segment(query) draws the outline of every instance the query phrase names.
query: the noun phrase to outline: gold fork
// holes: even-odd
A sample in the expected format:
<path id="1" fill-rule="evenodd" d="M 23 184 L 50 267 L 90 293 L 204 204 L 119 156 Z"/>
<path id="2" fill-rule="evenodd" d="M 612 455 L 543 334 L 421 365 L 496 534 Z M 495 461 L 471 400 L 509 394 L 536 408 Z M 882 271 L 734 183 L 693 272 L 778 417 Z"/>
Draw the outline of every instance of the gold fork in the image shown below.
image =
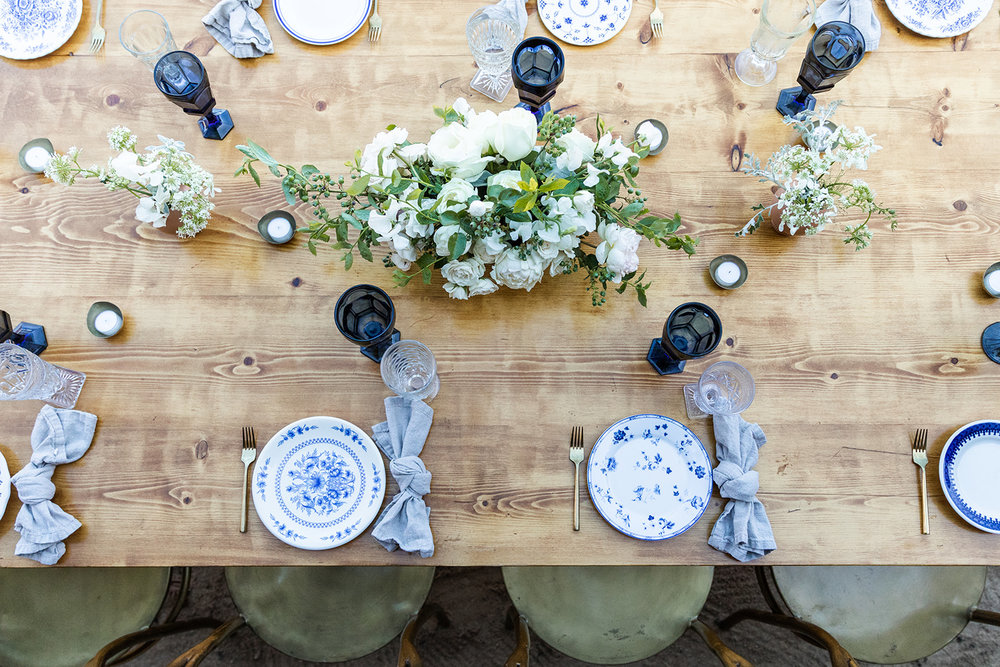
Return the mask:
<path id="1" fill-rule="evenodd" d="M 917 429 L 912 446 L 912 455 L 913 461 L 920 469 L 921 511 L 921 534 L 929 534 L 929 520 L 927 502 L 926 474 L 925 467 L 928 462 L 927 451 L 927 437 L 928 433 L 927 429 Z"/>
<path id="2" fill-rule="evenodd" d="M 253 428 L 248 426 L 243 428 L 242 437 L 243 442 L 241 460 L 244 464 L 245 468 L 243 483 L 242 503 L 241 514 L 241 525 L 240 532 L 245 534 L 247 527 L 247 517 L 248 509 L 247 505 L 248 487 L 249 468 L 250 464 L 254 462 L 256 457 L 256 447 L 255 436 Z"/>
<path id="3" fill-rule="evenodd" d="M 95 20 L 95 24 L 91 32 L 90 52 L 96 53 L 103 47 L 105 39 L 105 30 L 101 24 L 102 20 L 103 0 L 97 0 Z"/>
<path id="4" fill-rule="evenodd" d="M 580 531 L 579 512 L 579 500 L 580 496 L 579 487 L 579 480 L 580 464 L 584 459 L 583 436 L 582 426 L 576 426 L 572 428 L 569 458 L 575 465 L 574 500 L 574 530 Z"/>
<path id="5" fill-rule="evenodd" d="M 663 22 L 664 16 L 662 12 L 658 7 L 658 0 L 654 0 L 654 9 L 650 15 L 650 23 L 653 34 L 656 38 L 662 38 L 663 28 Z"/>
<path id="6" fill-rule="evenodd" d="M 372 13 L 369 22 L 369 38 L 371 42 L 375 42 L 379 40 L 382 26 L 382 19 L 379 15 L 377 10 L 378 4 L 378 0 L 375 0 Z"/>

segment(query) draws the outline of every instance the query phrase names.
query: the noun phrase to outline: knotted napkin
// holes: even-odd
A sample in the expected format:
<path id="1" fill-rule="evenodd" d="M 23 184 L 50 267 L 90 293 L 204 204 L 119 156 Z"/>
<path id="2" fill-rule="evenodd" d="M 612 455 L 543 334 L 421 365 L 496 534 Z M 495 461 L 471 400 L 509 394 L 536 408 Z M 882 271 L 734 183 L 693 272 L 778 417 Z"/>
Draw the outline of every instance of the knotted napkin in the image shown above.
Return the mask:
<path id="1" fill-rule="evenodd" d="M 511 18 L 515 20 L 520 27 L 520 34 L 519 39 L 523 39 L 527 24 L 526 0 L 501 0 L 494 5 L 485 7 L 485 14 L 490 17 L 496 19 Z"/>
<path id="2" fill-rule="evenodd" d="M 739 414 L 729 415 L 713 415 L 713 423 L 716 442 L 716 455 L 720 462 L 713 472 L 713 477 L 723 497 L 731 498 L 714 526 L 708 542 L 710 546 L 727 553 L 742 562 L 762 557 L 776 548 L 772 529 L 763 505 L 755 496 L 759 487 L 758 473 L 752 469 L 757 464 L 759 448 L 767 441 L 759 425 L 747 423 Z"/>
<path id="3" fill-rule="evenodd" d="M 274 53 L 273 45 L 268 29 L 259 14 L 255 11 L 261 4 L 263 0 L 221 0 L 202 20 L 207 30 L 229 53 L 238 58 L 252 58 Z"/>
<path id="4" fill-rule="evenodd" d="M 827 0 L 816 9 L 814 16 L 815 24 L 817 28 L 832 21 L 840 21 L 847 22 L 855 26 L 863 35 L 867 51 L 873 51 L 878 48 L 881 34 L 881 25 L 873 10 L 872 0 Z"/>
<path id="5" fill-rule="evenodd" d="M 433 409 L 422 401 L 395 396 L 384 399 L 387 421 L 373 426 L 374 440 L 390 461 L 390 471 L 398 485 L 399 491 L 377 519 L 371 536 L 390 552 L 398 548 L 408 552 L 419 552 L 423 558 L 433 556 L 434 548 L 429 522 L 430 511 L 422 497 L 430 491 L 431 474 L 419 457 L 432 424 Z"/>
<path id="6" fill-rule="evenodd" d="M 22 535 L 15 547 L 15 555 L 30 558 L 46 565 L 55 564 L 66 551 L 63 541 L 81 526 L 80 522 L 51 501 L 56 489 L 51 479 L 56 465 L 77 461 L 87 452 L 94 435 L 97 419 L 96 415 L 76 410 L 57 409 L 45 404 L 38 415 L 31 436 L 32 454 L 29 464 L 10 479 L 17 489 L 19 498 L 23 504 L 15 520 L 14 529 Z"/>

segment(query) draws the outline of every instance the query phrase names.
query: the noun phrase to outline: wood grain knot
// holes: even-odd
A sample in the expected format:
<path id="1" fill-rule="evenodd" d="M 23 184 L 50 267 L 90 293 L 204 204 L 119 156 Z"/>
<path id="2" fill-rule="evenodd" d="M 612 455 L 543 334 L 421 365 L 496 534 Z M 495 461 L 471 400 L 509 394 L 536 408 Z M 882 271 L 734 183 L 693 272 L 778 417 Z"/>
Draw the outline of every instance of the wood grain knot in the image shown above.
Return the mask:
<path id="1" fill-rule="evenodd" d="M 208 455 L 208 442 L 205 440 L 200 440 L 196 445 L 195 450 L 195 455 L 198 460 L 205 459 Z"/>
<path id="2" fill-rule="evenodd" d="M 727 346 L 732 347 L 734 346 L 735 342 L 734 338 L 730 337 L 725 340 Z"/>
<path id="3" fill-rule="evenodd" d="M 248 356 L 243 359 L 243 364 L 246 366 L 252 366 L 254 363 L 254 359 L 250 356 Z"/>
<path id="4" fill-rule="evenodd" d="M 955 365 L 958 364 L 959 360 L 959 359 L 954 357 L 950 359 L 951 364 Z"/>
<path id="5" fill-rule="evenodd" d="M 736 104 L 737 108 L 737 109 L 742 111 L 743 110 L 746 108 L 746 104 L 741 102 L 740 102 Z"/>
<path id="6" fill-rule="evenodd" d="M 302 279 L 298 277 L 294 277 L 296 278 L 293 278 L 290 284 L 294 287 L 299 287 L 302 283 Z"/>
<path id="7" fill-rule="evenodd" d="M 200 57 L 206 56 L 213 49 L 217 42 L 211 35 L 205 34 L 188 42 L 183 49 Z"/>
<path id="8" fill-rule="evenodd" d="M 833 373 L 832 373 L 830 377 L 835 380 L 839 378 L 839 375 L 835 372 Z"/>
<path id="9" fill-rule="evenodd" d="M 731 148 L 730 160 L 731 164 L 731 169 L 734 173 L 740 171 L 744 154 L 743 150 L 740 144 L 736 142 Z"/>
<path id="10" fill-rule="evenodd" d="M 23 194 L 28 194 L 29 192 L 29 188 L 25 187 L 21 187 L 20 192 Z"/>
<path id="11" fill-rule="evenodd" d="M 965 211 L 968 207 L 967 203 L 963 200 L 956 200 L 953 204 L 954 208 L 959 211 Z"/>
<path id="12" fill-rule="evenodd" d="M 121 99 L 117 94 L 111 94 L 106 97 L 106 104 L 109 106 L 114 106 L 120 103 Z"/>
<path id="13" fill-rule="evenodd" d="M 619 90 L 623 90 L 624 88 L 624 83 L 620 81 L 619 80 L 616 84 L 617 89 Z"/>
<path id="14" fill-rule="evenodd" d="M 183 504 L 189 504 L 192 502 L 192 498 L 189 496 L 185 496 L 182 500 Z"/>
<path id="15" fill-rule="evenodd" d="M 320 100 L 316 102 L 315 106 L 316 110 L 321 112 L 327 109 L 327 104 L 324 100 Z"/>
<path id="16" fill-rule="evenodd" d="M 647 44 L 651 41 L 652 37 L 652 30 L 650 24 L 647 19 L 643 24 L 638 34 L 638 39 L 641 44 Z"/>
<path id="17" fill-rule="evenodd" d="M 754 8 L 752 11 L 752 13 L 756 15 L 760 13 L 760 9 L 758 8 Z"/>

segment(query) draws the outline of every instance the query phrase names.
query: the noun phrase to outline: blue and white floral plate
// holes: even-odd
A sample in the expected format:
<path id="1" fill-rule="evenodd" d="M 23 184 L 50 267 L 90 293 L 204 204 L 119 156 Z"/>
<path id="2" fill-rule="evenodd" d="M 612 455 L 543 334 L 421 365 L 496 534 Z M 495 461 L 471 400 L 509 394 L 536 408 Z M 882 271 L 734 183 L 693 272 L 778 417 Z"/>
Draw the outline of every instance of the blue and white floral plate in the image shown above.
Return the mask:
<path id="1" fill-rule="evenodd" d="M 587 471 L 590 496 L 601 515 L 616 529 L 629 536 L 646 540 L 661 540 L 681 534 L 697 522 L 706 509 L 712 492 L 711 464 L 707 452 L 701 442 L 688 428 L 676 421 L 660 415 L 646 414 L 632 416 L 615 423 L 600 436 L 590 454 Z"/>
<path id="2" fill-rule="evenodd" d="M 379 511 L 385 492 L 385 467 L 377 446 L 366 433 L 349 422 L 332 417 L 318 416 L 299 420 L 285 427 L 271 438 L 258 457 L 253 472 L 252 495 L 256 512 L 268 530 L 285 543 L 304 549 L 317 550 L 333 548 L 354 539 L 368 527 Z"/>
<path id="3" fill-rule="evenodd" d="M 11 494 L 11 486 L 9 469 L 1 452 L 0 455 L 0 519 L 2 519 Z"/>
<path id="4" fill-rule="evenodd" d="M 274 0 L 274 12 L 281 26 L 293 37 L 303 42 L 315 45 L 331 45 L 348 39 L 362 27 L 372 7 L 372 0 Z"/>
<path id="5" fill-rule="evenodd" d="M 993 4 L 993 0 L 887 0 L 887 6 L 897 20 L 912 31 L 926 36 L 938 38 L 948 38 L 968 32 L 984 20 Z"/>
<path id="6" fill-rule="evenodd" d="M 67 42 L 76 30 L 82 16 L 82 0 L 0 0 L 0 56 L 15 59 L 31 59 L 41 57 L 54 51 Z"/>
<path id="7" fill-rule="evenodd" d="M 948 440 L 941 455 L 939 467 L 939 477 L 947 499 L 951 506 L 965 521 L 982 530 L 993 533 L 1000 533 L 1000 486 L 997 482 L 1000 478 L 1000 421 L 982 420 L 967 424 L 956 431 Z"/>
<path id="8" fill-rule="evenodd" d="M 632 7 L 632 0 L 537 0 L 537 12 L 546 28 L 557 38 L 570 44 L 582 46 L 596 45 L 612 38 L 626 26 Z"/>

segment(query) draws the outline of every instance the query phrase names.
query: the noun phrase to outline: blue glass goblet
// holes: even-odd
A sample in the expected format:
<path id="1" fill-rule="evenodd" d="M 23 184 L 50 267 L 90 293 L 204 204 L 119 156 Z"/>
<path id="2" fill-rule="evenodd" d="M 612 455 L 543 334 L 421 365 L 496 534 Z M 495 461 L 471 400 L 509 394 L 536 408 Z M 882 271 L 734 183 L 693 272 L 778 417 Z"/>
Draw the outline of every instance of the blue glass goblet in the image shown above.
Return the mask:
<path id="1" fill-rule="evenodd" d="M 814 109 L 816 101 L 812 94 L 830 90 L 862 61 L 866 48 L 864 37 L 858 29 L 849 23 L 838 21 L 832 21 L 825 24 L 818 29 L 811 40 L 797 78 L 799 86 L 781 90 L 776 108 L 784 116 L 793 116 L 805 110 Z"/>
<path id="2" fill-rule="evenodd" d="M 549 101 L 555 94 L 557 88 L 564 78 L 565 58 L 561 49 L 554 41 L 543 37 L 531 37 L 520 42 L 514 51 L 512 59 L 512 71 L 513 85 L 517 89 L 520 101 L 519 106 L 530 111 L 539 122 L 551 108 Z"/>
<path id="3" fill-rule="evenodd" d="M 687 302 L 676 307 L 670 314 L 665 322 L 661 338 L 657 338 L 652 341 L 647 357 L 648 361 L 660 375 L 681 373 L 687 360 L 704 356 L 713 351 L 721 340 L 722 328 L 720 319 L 713 309 L 704 304 L 696 302 Z"/>
<path id="4" fill-rule="evenodd" d="M 201 61 L 194 55 L 185 51 L 172 51 L 159 59 L 154 68 L 154 81 L 158 89 L 172 102 L 181 108 L 187 114 L 199 116 L 198 122 L 204 138 L 222 140 L 234 126 L 228 111 L 214 108 L 216 103 L 211 91 L 208 75 Z"/>
<path id="5" fill-rule="evenodd" d="M 41 354 L 47 347 L 47 340 L 43 325 L 22 322 L 16 326 L 12 328 L 11 319 L 6 311 L 0 310 L 0 342 L 9 341 L 37 355 Z"/>
<path id="6" fill-rule="evenodd" d="M 399 341 L 401 337 L 400 332 L 394 328 L 395 314 L 394 305 L 385 291 L 373 285 L 361 284 L 350 288 L 341 295 L 335 307 L 335 322 L 339 332 L 352 342 L 360 346 L 363 355 L 378 363 L 391 345 Z"/>

